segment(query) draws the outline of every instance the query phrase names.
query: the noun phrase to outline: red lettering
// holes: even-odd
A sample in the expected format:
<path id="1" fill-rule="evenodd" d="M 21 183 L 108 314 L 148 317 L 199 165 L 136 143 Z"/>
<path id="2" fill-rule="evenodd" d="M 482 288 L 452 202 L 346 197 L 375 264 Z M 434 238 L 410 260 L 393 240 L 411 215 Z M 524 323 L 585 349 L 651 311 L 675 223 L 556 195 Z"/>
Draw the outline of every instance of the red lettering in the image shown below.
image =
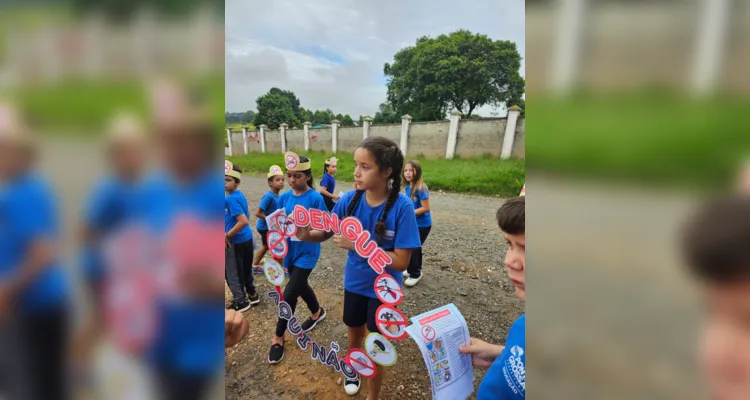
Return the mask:
<path id="1" fill-rule="evenodd" d="M 392 264 L 392 260 L 390 256 L 386 252 L 380 248 L 376 248 L 378 249 L 372 254 L 368 260 L 368 263 L 371 267 L 377 274 L 381 274 L 385 272 L 385 267 Z"/>
<path id="2" fill-rule="evenodd" d="M 361 257 L 366 258 L 370 257 L 377 248 L 377 244 L 375 242 L 370 240 L 370 233 L 367 231 L 365 231 L 360 234 L 355 243 L 355 250 Z"/>
<path id="3" fill-rule="evenodd" d="M 325 212 L 322 214 L 323 226 L 324 226 L 323 230 L 329 233 L 332 229 L 332 219 L 330 214 Z"/>
<path id="4" fill-rule="evenodd" d="M 293 211 L 294 223 L 299 227 L 307 227 L 310 223 L 310 216 L 308 212 L 304 207 L 300 205 L 296 205 Z"/>
<path id="5" fill-rule="evenodd" d="M 340 234 L 340 221 L 338 215 L 334 213 L 330 213 L 331 223 L 331 231 L 335 234 Z"/>
<path id="6" fill-rule="evenodd" d="M 323 214 L 326 214 L 322 211 L 317 209 L 310 209 L 309 211 L 310 221 L 310 225 L 312 229 L 319 230 L 324 230 L 325 226 L 323 222 Z"/>
<path id="7" fill-rule="evenodd" d="M 362 225 L 360 221 L 353 217 L 346 217 L 341 223 L 341 228 L 340 226 L 341 233 L 345 238 L 351 242 L 355 242 L 356 240 L 363 230 Z"/>

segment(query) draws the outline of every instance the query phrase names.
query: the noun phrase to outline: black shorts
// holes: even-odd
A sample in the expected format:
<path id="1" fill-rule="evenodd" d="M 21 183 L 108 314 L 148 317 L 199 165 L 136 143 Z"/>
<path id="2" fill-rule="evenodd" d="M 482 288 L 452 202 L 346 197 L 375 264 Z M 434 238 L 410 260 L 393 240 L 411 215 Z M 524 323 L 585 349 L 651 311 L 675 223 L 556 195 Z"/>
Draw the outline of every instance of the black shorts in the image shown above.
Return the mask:
<path id="1" fill-rule="evenodd" d="M 267 242 L 267 238 L 268 230 L 257 230 L 261 238 L 262 247 L 263 246 L 268 247 Z"/>
<path id="2" fill-rule="evenodd" d="M 360 327 L 366 324 L 367 328 L 370 332 L 376 332 L 380 333 L 376 323 L 376 312 L 379 306 L 383 304 L 379 299 L 364 296 L 345 290 L 344 296 L 343 321 L 347 326 L 353 328 Z"/>

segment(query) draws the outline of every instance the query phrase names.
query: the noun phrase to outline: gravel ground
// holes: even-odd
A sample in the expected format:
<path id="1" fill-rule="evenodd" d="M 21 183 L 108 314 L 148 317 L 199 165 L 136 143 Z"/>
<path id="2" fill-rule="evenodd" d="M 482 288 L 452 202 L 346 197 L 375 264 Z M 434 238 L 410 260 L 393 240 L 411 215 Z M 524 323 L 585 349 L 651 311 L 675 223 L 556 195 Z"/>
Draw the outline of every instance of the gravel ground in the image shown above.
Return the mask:
<path id="1" fill-rule="evenodd" d="M 408 289 L 400 309 L 409 317 L 453 302 L 466 318 L 471 335 L 492 343 L 503 344 L 510 325 L 523 311 L 523 304 L 515 295 L 501 264 L 506 248 L 501 233 L 494 222 L 494 214 L 503 200 L 441 193 L 431 193 L 433 226 L 424 248 L 424 277 L 416 287 Z M 235 347 L 226 350 L 226 399 L 349 399 L 338 381 L 342 375 L 310 359 L 309 351 L 304 352 L 288 339 L 283 361 L 274 367 L 268 364 L 267 357 L 276 320 L 274 304 L 264 295 L 261 303 L 245 313 L 250 325 L 249 337 Z M 346 253 L 324 242 L 321 258 L 309 280 L 323 306 L 329 311 L 329 317 L 311 332 L 314 339 L 326 344 L 336 341 L 343 346 L 340 354 L 345 353 L 347 329 L 341 320 L 343 293 L 343 269 Z M 426 399 L 431 397 L 429 379 L 423 359 L 415 343 L 408 338 L 396 343 L 400 361 L 388 372 L 382 391 L 382 399 Z M 267 188 L 265 179 L 246 176 L 241 187 L 253 210 Z M 256 280 L 260 294 L 273 289 L 261 274 Z M 306 319 L 309 312 L 302 301 L 296 313 L 298 318 Z M 353 399 L 366 399 L 367 388 L 364 382 L 359 394 Z M 475 389 L 484 375 L 483 371 L 475 369 Z M 256 220 L 251 217 L 252 227 Z"/>

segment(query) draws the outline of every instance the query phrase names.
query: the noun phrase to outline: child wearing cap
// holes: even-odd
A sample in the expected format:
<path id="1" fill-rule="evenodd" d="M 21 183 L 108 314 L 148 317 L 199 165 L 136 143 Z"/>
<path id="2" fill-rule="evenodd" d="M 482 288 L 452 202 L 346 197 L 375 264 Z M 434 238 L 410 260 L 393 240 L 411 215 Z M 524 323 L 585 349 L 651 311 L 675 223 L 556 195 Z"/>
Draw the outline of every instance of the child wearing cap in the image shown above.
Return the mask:
<path id="1" fill-rule="evenodd" d="M 335 202 L 339 200 L 339 195 L 334 194 L 336 183 L 334 176 L 335 176 L 337 169 L 337 158 L 333 157 L 325 161 L 324 168 L 324 174 L 321 183 L 320 193 L 322 194 L 327 208 L 329 212 L 333 209 Z"/>
<path id="2" fill-rule="evenodd" d="M 262 260 L 268 250 L 267 238 L 268 230 L 268 226 L 266 220 L 267 216 L 278 210 L 279 193 L 284 188 L 284 175 L 281 168 L 276 165 L 272 165 L 267 174 L 267 182 L 270 190 L 264 194 L 256 211 L 255 216 L 257 217 L 256 230 L 260 236 L 262 245 L 256 254 L 252 267 L 254 273 L 263 274 L 263 269 L 261 265 Z"/>
<path id="3" fill-rule="evenodd" d="M 316 265 L 320 256 L 321 243 L 306 243 L 294 237 L 286 239 L 288 250 L 284 260 L 284 267 L 288 270 L 290 277 L 282 295 L 294 313 L 299 297 L 303 298 L 312 315 L 300 325 L 305 333 L 311 330 L 326 317 L 326 311 L 320 306 L 315 293 L 308 282 L 309 277 Z M 295 206 L 299 205 L 306 209 L 316 209 L 322 211 L 327 211 L 321 194 L 314 190 L 314 186 L 310 159 L 288 151 L 285 155 L 285 165 L 287 169 L 287 179 L 291 189 L 280 196 L 279 201 L 279 208 L 283 208 L 287 215 L 292 215 Z M 279 318 L 269 354 L 268 360 L 270 364 L 277 364 L 284 358 L 284 338 L 288 323 L 287 319 Z"/>
<path id="4" fill-rule="evenodd" d="M 260 299 L 255 289 L 251 263 L 253 254 L 252 232 L 249 227 L 247 201 L 243 193 L 238 190 L 241 179 L 241 169 L 227 161 L 229 167 L 225 174 L 224 184 L 225 188 L 225 239 L 227 252 L 226 257 L 226 279 L 233 296 L 233 300 L 229 307 L 240 312 L 249 309 L 251 305 L 260 303 Z"/>

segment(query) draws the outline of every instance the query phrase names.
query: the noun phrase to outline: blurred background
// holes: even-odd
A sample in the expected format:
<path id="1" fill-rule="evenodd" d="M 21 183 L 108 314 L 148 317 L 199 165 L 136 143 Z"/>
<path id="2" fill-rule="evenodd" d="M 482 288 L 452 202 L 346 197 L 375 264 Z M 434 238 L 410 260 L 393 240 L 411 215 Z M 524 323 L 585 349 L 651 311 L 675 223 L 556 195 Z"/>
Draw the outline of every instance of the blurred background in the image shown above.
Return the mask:
<path id="1" fill-rule="evenodd" d="M 74 307 L 71 322 L 72 332 L 79 332 L 99 306 L 83 288 L 80 232 L 93 188 L 109 172 L 112 163 L 105 135 L 114 116 L 124 112 L 134 117 L 146 126 L 153 127 L 155 113 L 160 106 L 151 100 L 152 82 L 166 78 L 178 88 L 185 103 L 199 104 L 205 115 L 215 116 L 217 143 L 223 140 L 224 80 L 224 0 L 146 0 L 142 1 L 52 0 L 7 0 L 0 2 L 0 98 L 9 102 L 25 115 L 36 136 L 39 149 L 38 169 L 51 185 L 58 198 L 62 231 L 60 237 L 63 265 L 73 286 Z M 105 348 L 98 362 L 97 386 L 109 397 L 101 397 L 101 392 L 92 392 L 94 398 L 148 398 L 136 380 L 145 373 L 113 355 Z M 145 150 L 151 165 L 159 165 L 157 144 L 149 127 Z M 90 384 L 92 379 L 90 372 L 70 371 L 71 377 Z M 217 371 L 216 398 L 223 398 L 223 376 Z M 183 112 L 179 126 L 188 128 L 193 121 Z M 224 249 L 217 235 L 217 249 Z M 221 157 L 218 146 L 215 155 Z"/>
<path id="2" fill-rule="evenodd" d="M 733 191 L 741 167 L 750 154 L 749 116 L 750 4 L 744 0 L 526 0 L 527 152 L 530 256 L 527 336 L 530 348 L 527 374 L 533 377 L 528 393 L 530 399 L 698 399 L 707 397 L 695 361 L 702 309 L 695 288 L 685 275 L 676 242 L 680 225 L 704 198 Z"/>

